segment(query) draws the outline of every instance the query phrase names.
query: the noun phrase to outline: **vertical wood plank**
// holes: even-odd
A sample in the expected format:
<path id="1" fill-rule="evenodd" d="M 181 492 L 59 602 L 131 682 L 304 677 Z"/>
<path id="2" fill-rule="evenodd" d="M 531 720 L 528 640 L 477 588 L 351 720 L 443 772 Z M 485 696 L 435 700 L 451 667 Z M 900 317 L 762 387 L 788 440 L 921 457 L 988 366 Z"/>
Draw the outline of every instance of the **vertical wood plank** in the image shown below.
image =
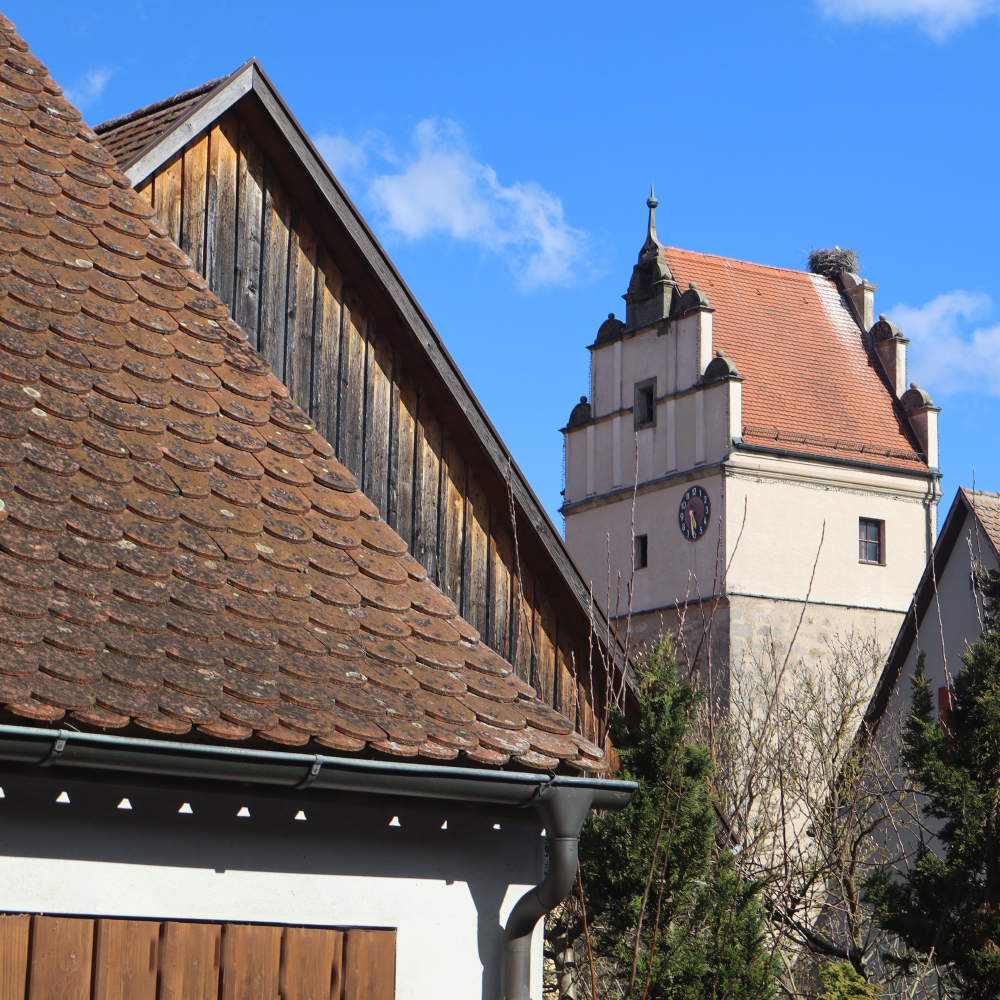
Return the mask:
<path id="1" fill-rule="evenodd" d="M 221 947 L 221 929 L 220 925 L 174 922 L 164 922 L 161 958 L 161 971 L 160 1000 L 218 1000 Z"/>
<path id="2" fill-rule="evenodd" d="M 290 208 L 287 259 L 286 289 L 282 330 L 281 334 L 280 363 L 276 371 L 280 371 L 282 380 L 288 385 L 290 392 L 296 354 L 295 321 L 298 294 L 297 275 L 300 211 L 296 202 L 290 197 Z M 301 401 L 292 394 L 296 402 Z"/>
<path id="3" fill-rule="evenodd" d="M 278 1000 L 282 928 L 278 926 L 227 924 L 223 927 L 220 1000 Z"/>
<path id="4" fill-rule="evenodd" d="M 209 137 L 206 133 L 188 143 L 183 152 L 183 201 L 181 233 L 181 247 L 191 257 L 195 271 L 205 275 L 205 252 L 207 181 Z"/>
<path id="5" fill-rule="evenodd" d="M 391 418 L 390 412 L 391 398 L 392 350 L 386 338 L 375 328 L 374 337 L 369 336 L 369 380 L 368 442 L 366 449 L 366 484 L 365 491 L 370 500 L 377 505 L 383 518 L 387 517 Z"/>
<path id="6" fill-rule="evenodd" d="M 270 364 L 277 377 L 283 378 L 283 362 L 290 205 L 286 192 L 277 179 L 272 164 L 265 163 L 265 173 L 261 263 L 261 303 L 258 333 L 258 350 Z"/>
<path id="7" fill-rule="evenodd" d="M 361 481 L 362 476 L 364 415 L 365 367 L 367 343 L 367 316 L 365 308 L 356 295 L 352 293 L 348 304 L 345 300 L 342 346 L 339 426 L 338 433 L 340 451 L 339 460 Z"/>
<path id="8" fill-rule="evenodd" d="M 281 1000 L 340 1000 L 340 986 L 344 935 L 342 931 L 318 928 L 301 928 L 289 927 L 284 930 L 282 943 L 280 989 Z"/>
<path id="9" fill-rule="evenodd" d="M 312 398 L 313 402 L 311 414 L 323 436 L 336 450 L 337 418 L 337 401 L 339 397 L 339 370 L 342 282 L 342 275 L 326 249 L 321 244 L 317 250 L 317 287 L 314 316 L 314 338 Z"/>
<path id="10" fill-rule="evenodd" d="M 93 1000 L 156 1000 L 156 994 L 160 925 L 158 921 L 144 920 L 119 920 L 97 919 L 94 967 Z"/>
<path id="11" fill-rule="evenodd" d="M 488 642 L 491 647 L 510 662 L 514 662 L 514 641 L 512 629 L 514 618 L 512 613 L 513 573 L 513 546 L 511 536 L 495 508 L 491 507 L 490 562 L 490 591 L 491 595 L 490 622 Z"/>
<path id="12" fill-rule="evenodd" d="M 418 397 L 418 410 L 414 452 L 414 534 L 411 547 L 414 557 L 424 566 L 433 582 L 438 583 L 440 578 L 438 563 L 439 482 L 441 459 L 441 426 L 422 392 Z"/>
<path id="13" fill-rule="evenodd" d="M 90 1000 L 94 921 L 90 919 L 36 916 L 32 922 L 32 951 L 28 1000 Z"/>
<path id="14" fill-rule="evenodd" d="M 529 683 L 533 683 L 534 651 L 534 621 L 533 608 L 534 596 L 533 577 L 522 561 L 518 565 L 515 550 L 515 564 L 512 576 L 512 595 L 511 599 L 513 624 L 512 625 L 512 644 L 515 657 L 514 665 L 518 675 Z"/>
<path id="15" fill-rule="evenodd" d="M 238 210 L 235 265 L 234 318 L 248 334 L 252 346 L 257 349 L 259 324 L 261 247 L 263 203 L 263 157 L 250 135 L 245 121 L 240 121 L 237 200 Z"/>
<path id="16" fill-rule="evenodd" d="M 205 262 L 206 278 L 212 290 L 232 311 L 234 303 L 234 289 L 236 258 L 237 218 L 238 123 L 233 111 L 227 111 L 209 133 L 209 153 L 206 204 L 206 239 Z"/>
<path id="17" fill-rule="evenodd" d="M 140 187 L 135 188 L 137 194 L 153 208 L 154 201 L 155 175 L 146 180 Z"/>
<path id="18" fill-rule="evenodd" d="M 572 646 L 568 632 L 561 622 L 557 622 L 557 634 L 556 691 L 553 706 L 576 726 L 577 720 L 577 693 L 576 680 L 574 676 L 575 664 L 579 662 L 574 660 Z"/>
<path id="19" fill-rule="evenodd" d="M 160 221 L 169 231 L 171 240 L 178 246 L 182 246 L 183 192 L 183 154 L 179 153 L 166 165 L 160 168 L 155 175 L 154 196 L 154 208 Z"/>
<path id="20" fill-rule="evenodd" d="M 484 640 L 488 642 L 489 614 L 489 558 L 490 506 L 485 493 L 470 468 L 468 476 L 467 498 L 466 579 L 464 587 L 466 599 L 466 618 L 481 634 Z"/>
<path id="21" fill-rule="evenodd" d="M 0 1000 L 24 1000 L 27 985 L 29 932 L 31 918 L 27 915 L 0 915 Z"/>
<path id="22" fill-rule="evenodd" d="M 463 602 L 462 573 L 465 538 L 465 520 L 466 465 L 453 441 L 449 438 L 443 442 L 442 451 L 439 543 L 440 573 L 440 586 L 443 592 L 461 607 Z"/>
<path id="23" fill-rule="evenodd" d="M 535 594 L 535 654 L 535 678 L 533 682 L 538 689 L 539 696 L 550 706 L 554 704 L 555 696 L 556 661 L 556 618 L 550 604 L 540 587 Z"/>
<path id="24" fill-rule="evenodd" d="M 344 1000 L 393 1000 L 395 992 L 395 930 L 352 929 L 346 932 L 344 950 Z"/>
<path id="25" fill-rule="evenodd" d="M 285 381 L 295 402 L 307 412 L 311 412 L 312 359 L 313 355 L 313 317 L 316 252 L 316 237 L 306 217 L 296 208 L 296 220 L 289 246 L 289 286 L 287 308 L 285 359 Z"/>
<path id="26" fill-rule="evenodd" d="M 405 370 L 397 371 L 395 394 L 398 400 L 394 415 L 395 473 L 391 483 L 390 524 L 413 551 L 413 524 L 414 449 L 416 429 L 417 393 L 415 383 Z"/>

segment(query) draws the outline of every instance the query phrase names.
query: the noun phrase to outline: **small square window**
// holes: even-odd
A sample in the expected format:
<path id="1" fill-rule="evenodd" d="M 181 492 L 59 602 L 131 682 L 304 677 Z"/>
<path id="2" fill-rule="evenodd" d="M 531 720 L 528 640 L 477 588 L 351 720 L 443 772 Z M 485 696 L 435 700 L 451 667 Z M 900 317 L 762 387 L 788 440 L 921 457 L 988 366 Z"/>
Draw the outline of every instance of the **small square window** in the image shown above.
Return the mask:
<path id="1" fill-rule="evenodd" d="M 638 429 L 655 425 L 656 421 L 656 379 L 652 378 L 635 384 L 634 391 L 634 427 Z"/>
<path id="2" fill-rule="evenodd" d="M 859 521 L 859 562 L 873 564 L 884 564 L 884 521 L 862 518 Z"/>
<path id="3" fill-rule="evenodd" d="M 635 537 L 634 542 L 634 569 L 640 569 L 648 567 L 648 536 L 644 534 Z"/>

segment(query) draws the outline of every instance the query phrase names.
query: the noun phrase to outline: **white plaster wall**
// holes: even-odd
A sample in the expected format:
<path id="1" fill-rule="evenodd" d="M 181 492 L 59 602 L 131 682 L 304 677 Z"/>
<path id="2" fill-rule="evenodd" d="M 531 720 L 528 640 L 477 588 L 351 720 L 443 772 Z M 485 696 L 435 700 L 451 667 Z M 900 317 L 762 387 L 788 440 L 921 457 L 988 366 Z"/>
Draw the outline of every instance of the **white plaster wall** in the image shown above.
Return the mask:
<path id="1" fill-rule="evenodd" d="M 613 400 L 614 384 L 614 342 L 592 349 L 592 378 L 593 382 L 592 413 L 595 417 L 606 415 L 614 409 Z"/>
<path id="2" fill-rule="evenodd" d="M 609 579 L 608 547 L 610 534 L 611 567 L 610 572 L 611 607 L 615 607 L 619 570 L 621 574 L 620 610 L 623 614 L 628 606 L 627 585 L 631 579 L 633 587 L 633 611 L 643 611 L 710 594 L 716 573 L 722 493 L 720 470 L 716 467 L 697 480 L 681 477 L 651 492 L 637 494 L 635 506 L 635 534 L 648 536 L 648 567 L 633 574 L 632 521 L 632 496 L 629 490 L 620 500 L 568 515 L 566 522 L 566 541 L 586 579 L 593 584 L 595 598 L 603 607 L 607 602 Z M 680 532 L 677 513 L 683 493 L 693 485 L 699 485 L 709 493 L 712 506 L 710 525 L 704 536 L 696 542 L 688 541 Z"/>
<path id="3" fill-rule="evenodd" d="M 491 815 L 459 805 L 378 800 L 361 803 L 319 792 L 284 798 L 86 784 L 52 771 L 39 778 L 0 774 L 5 796 L 0 802 L 0 911 L 31 912 L 307 925 L 384 927 L 397 929 L 396 996 L 399 1000 L 494 999 L 498 994 L 502 926 L 517 899 L 542 877 L 543 841 L 534 813 Z M 540 999 L 542 981 L 541 924 L 533 940 L 532 995 Z M 55 803 L 61 790 L 69 791 L 70 805 Z M 183 801 L 192 804 L 192 816 L 176 812 Z M 122 797 L 129 797 L 132 810 L 116 809 Z M 249 819 L 235 816 L 243 804 L 250 809 Z M 306 822 L 292 819 L 300 807 L 307 813 Z M 401 825 L 388 825 L 395 814 Z"/>
<path id="4" fill-rule="evenodd" d="M 972 569 L 972 552 L 986 568 L 997 570 L 998 563 L 991 547 L 983 536 L 977 537 L 975 527 L 970 516 L 938 580 L 937 600 L 932 599 L 918 627 L 918 635 L 907 656 L 888 710 L 889 717 L 895 719 L 904 718 L 910 707 L 912 690 L 910 679 L 914 675 L 918 656 L 921 651 L 926 652 L 925 669 L 931 688 L 936 711 L 938 688 L 948 686 L 945 672 L 953 678 L 962 668 L 961 657 L 964 650 L 981 635 L 982 598 L 973 590 L 970 584 Z M 944 655 L 942 655 L 942 633 L 944 638 Z"/>
<path id="5" fill-rule="evenodd" d="M 728 527 L 726 541 L 730 564 L 727 591 L 801 601 L 807 595 L 814 562 L 819 552 L 811 599 L 822 603 L 857 606 L 904 612 L 926 563 L 927 509 L 920 496 L 885 493 L 874 478 L 856 474 L 853 482 L 822 479 L 818 473 L 813 483 L 779 478 L 773 468 L 765 475 L 730 473 L 726 481 Z M 858 532 L 860 517 L 885 521 L 885 566 L 859 562 Z M 747 527 L 736 547 L 745 509 Z"/>
<path id="6" fill-rule="evenodd" d="M 588 454 L 587 443 L 588 427 L 584 426 L 565 433 L 565 445 L 566 449 L 565 464 L 565 502 L 570 503 L 584 498 L 587 494 Z"/>
<path id="7" fill-rule="evenodd" d="M 656 328 L 651 328 L 622 339 L 622 406 L 629 407 L 633 406 L 635 384 L 653 377 L 657 378 L 657 395 L 663 395 L 666 390 L 667 366 L 667 354 L 664 338 L 657 334 Z"/>

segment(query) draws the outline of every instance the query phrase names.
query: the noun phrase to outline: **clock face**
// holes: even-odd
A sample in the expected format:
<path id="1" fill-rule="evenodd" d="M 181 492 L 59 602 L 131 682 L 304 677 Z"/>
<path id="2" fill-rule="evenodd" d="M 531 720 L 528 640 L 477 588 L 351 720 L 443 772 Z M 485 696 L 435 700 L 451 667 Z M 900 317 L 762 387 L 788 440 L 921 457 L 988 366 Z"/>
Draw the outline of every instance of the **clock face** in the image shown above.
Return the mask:
<path id="1" fill-rule="evenodd" d="M 708 526 L 710 515 L 710 501 L 707 492 L 699 486 L 693 486 L 686 491 L 682 498 L 678 512 L 679 526 L 682 533 L 689 540 L 696 541 L 702 537 Z"/>

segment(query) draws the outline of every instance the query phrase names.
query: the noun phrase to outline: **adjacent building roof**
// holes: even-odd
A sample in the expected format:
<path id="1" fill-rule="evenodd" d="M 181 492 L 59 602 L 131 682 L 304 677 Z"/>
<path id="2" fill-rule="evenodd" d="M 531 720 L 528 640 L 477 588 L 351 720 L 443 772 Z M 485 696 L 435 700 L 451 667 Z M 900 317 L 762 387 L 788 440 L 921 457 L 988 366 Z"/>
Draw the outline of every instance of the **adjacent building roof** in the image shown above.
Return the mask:
<path id="1" fill-rule="evenodd" d="M 962 537 L 966 521 L 973 517 L 976 530 L 977 559 L 981 559 L 983 550 L 989 551 L 993 558 L 1000 561 L 1000 493 L 972 491 L 960 486 L 938 535 L 933 551 L 893 645 L 865 715 L 862 731 L 868 733 L 876 732 L 889 705 L 926 614 L 930 608 L 956 544 Z M 937 633 L 938 625 L 935 620 L 933 631 Z"/>
<path id="2" fill-rule="evenodd" d="M 742 396 L 743 440 L 748 445 L 769 446 L 826 458 L 832 456 L 927 472 L 927 466 L 904 413 L 864 341 L 864 336 L 835 283 L 818 275 L 668 247 L 663 251 L 680 290 L 695 282 L 713 308 L 713 347 L 724 349 L 745 379 Z"/>
<path id="3" fill-rule="evenodd" d="M 631 676 L 624 651 L 557 530 L 425 313 L 370 229 L 256 60 L 251 59 L 228 77 L 98 126 L 96 132 L 134 185 L 161 184 L 156 178 L 231 112 L 242 115 L 290 194 L 302 204 L 302 214 L 325 242 L 345 278 L 392 344 L 405 374 L 414 375 L 431 420 L 439 419 L 468 465 L 470 484 L 475 480 L 502 521 L 509 511 L 517 531 L 518 572 L 534 580 L 533 594 L 556 612 L 557 630 L 580 663 L 611 645 L 614 654 L 605 658 L 626 673 L 625 697 L 631 706 Z M 490 541 L 489 559 L 465 558 L 458 572 L 464 612 L 482 624 L 491 621 L 488 640 L 513 660 L 518 643 L 503 641 L 506 620 L 520 621 L 506 611 L 502 566 L 505 527 Z M 462 538 L 463 523 L 480 517 L 467 505 L 443 503 L 440 518 L 429 503 L 419 517 L 430 522 L 410 539 L 414 552 L 434 574 L 447 561 L 431 550 L 447 548 L 449 538 Z M 232 261 L 218 240 L 204 250 L 206 274 L 212 282 L 220 274 L 233 275 Z M 300 400 L 322 427 L 337 399 L 331 392 L 318 405 L 305 397 Z M 236 255 L 260 246 L 261 232 L 249 227 L 236 233 Z M 408 515 L 409 487 L 399 488 L 400 511 L 382 508 L 389 521 Z M 290 351 L 284 328 L 268 331 L 272 353 Z M 319 337 L 314 338 L 314 372 L 323 369 Z M 237 204 L 259 204 L 239 193 L 229 207 Z M 261 308 L 269 288 L 263 287 L 252 308 Z M 496 589 L 485 579 L 487 564 L 498 582 Z M 352 456 L 345 448 L 340 455 L 351 466 Z M 413 496 L 415 522 L 421 498 Z M 220 256 L 220 266 L 211 265 L 212 252 Z M 265 202 L 265 228 L 272 212 Z M 239 303 L 233 314 L 244 323 Z M 309 358 L 308 353 L 300 345 L 297 356 Z M 372 449 L 361 446 L 354 450 L 367 455 Z M 335 446 L 344 447 L 329 430 Z M 301 391 L 288 375 L 294 392 Z"/>
<path id="4" fill-rule="evenodd" d="M 55 723 L 68 713 L 75 726 L 119 729 L 132 726 L 174 738 L 195 728 L 203 739 L 323 746 L 340 753 L 372 753 L 483 765 L 602 771 L 602 753 L 536 697 L 431 583 L 288 393 L 181 252 L 11 25 L 0 22 L 0 290 L 0 705 L 14 720 Z"/>

